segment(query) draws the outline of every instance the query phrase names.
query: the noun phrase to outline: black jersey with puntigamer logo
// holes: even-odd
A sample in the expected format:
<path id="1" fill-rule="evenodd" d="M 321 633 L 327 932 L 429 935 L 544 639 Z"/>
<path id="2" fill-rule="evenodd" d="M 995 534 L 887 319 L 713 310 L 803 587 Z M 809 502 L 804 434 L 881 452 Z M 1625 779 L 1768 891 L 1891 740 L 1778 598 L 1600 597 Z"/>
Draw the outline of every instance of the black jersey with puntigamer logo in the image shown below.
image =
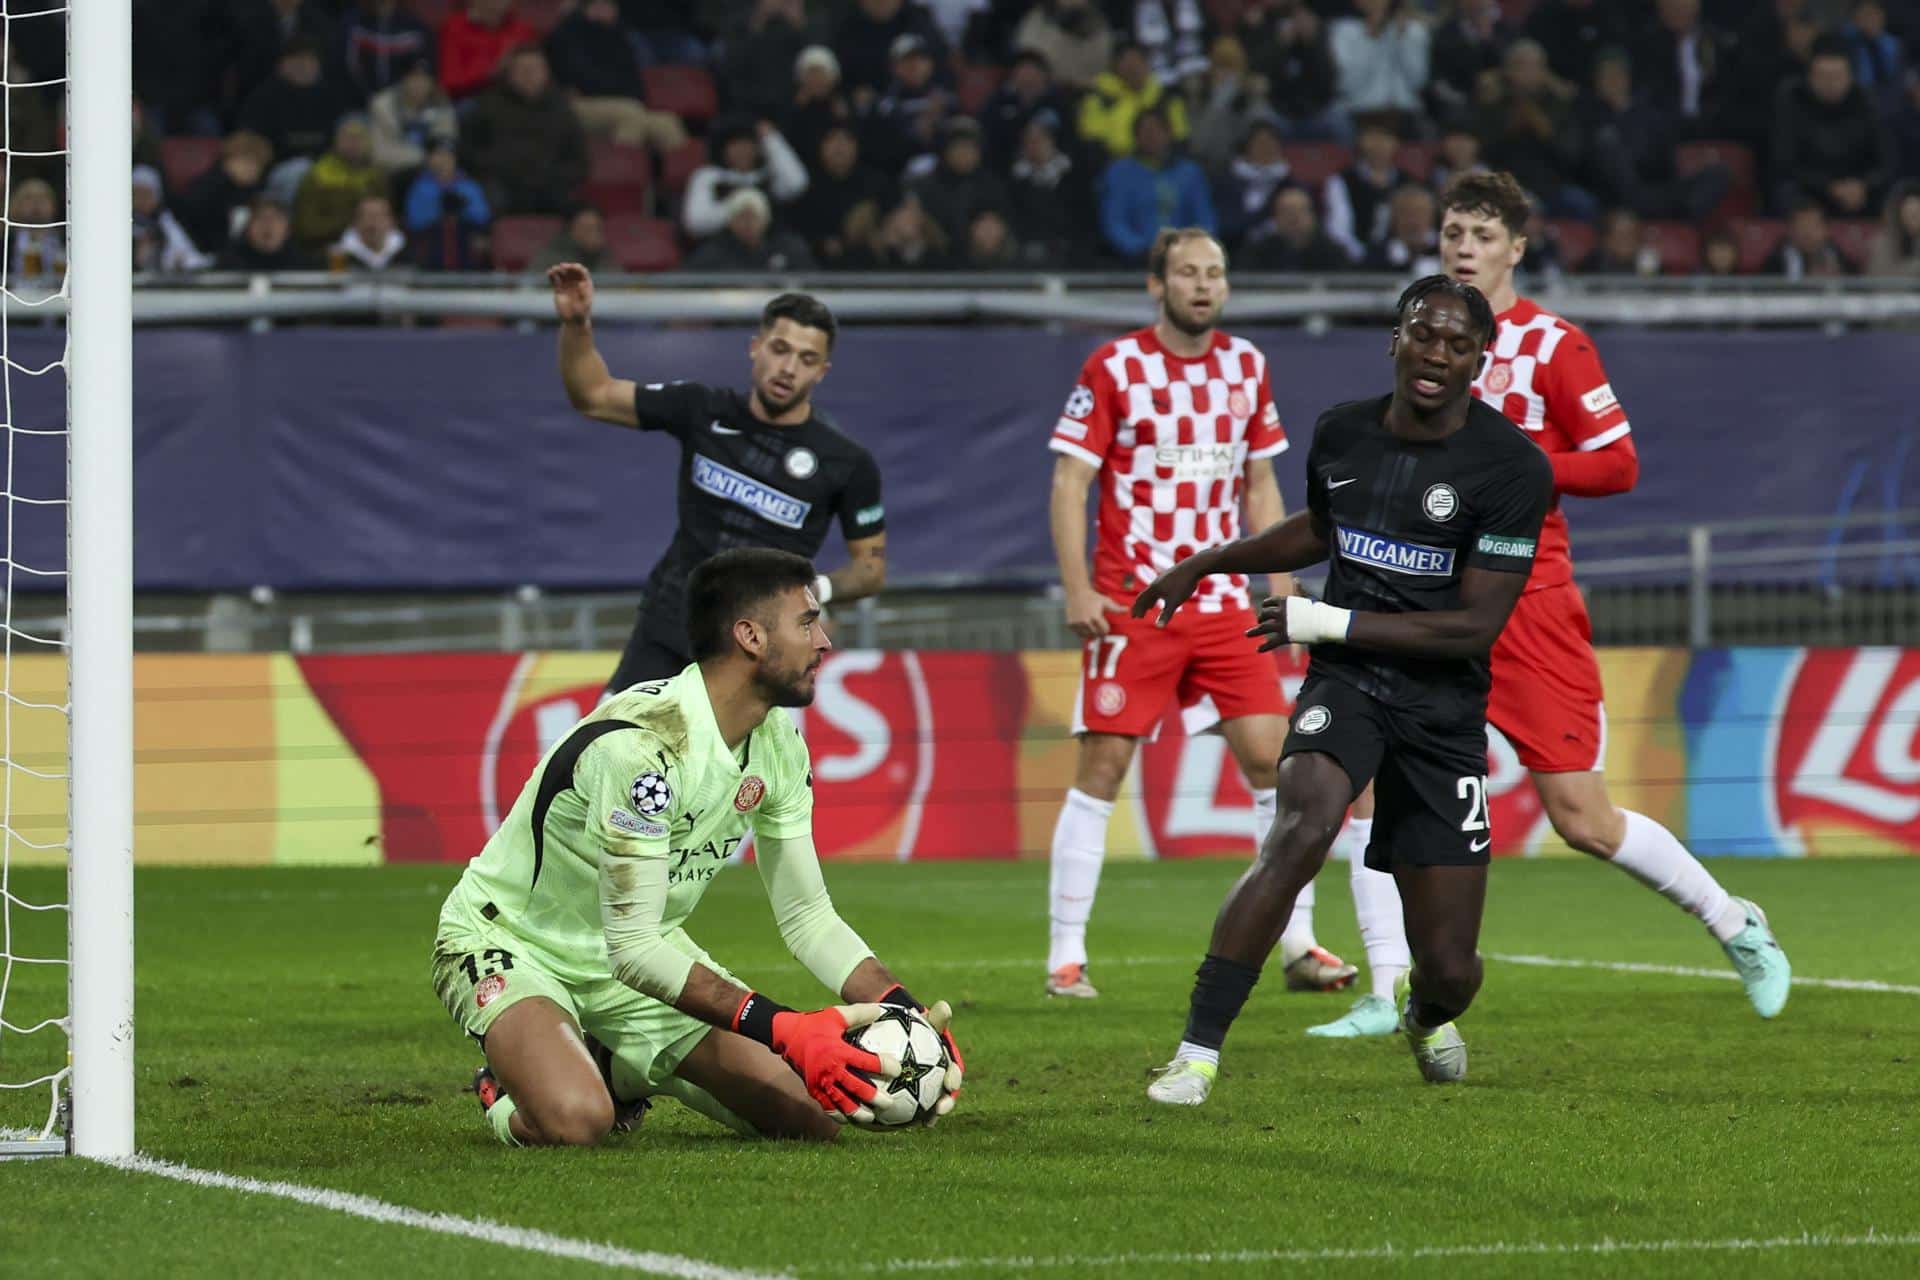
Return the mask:
<path id="1" fill-rule="evenodd" d="M 814 558 L 837 519 L 847 539 L 865 538 L 884 531 L 880 476 L 872 456 L 818 413 L 796 426 L 774 426 L 753 417 L 741 392 L 689 382 L 640 384 L 634 399 L 639 429 L 666 431 L 681 442 L 677 529 L 670 545 L 647 579 L 643 632 L 676 652 L 685 652 L 685 590 L 692 567 L 721 550 L 743 546 L 769 547 Z"/>
<path id="2" fill-rule="evenodd" d="M 1326 602 L 1350 610 L 1395 613 L 1458 609 L 1462 572 L 1470 567 L 1526 574 L 1530 570 L 1544 516 L 1552 495 L 1552 469 L 1545 454 L 1497 410 L 1471 400 L 1464 427 L 1440 441 L 1412 443 L 1391 433 L 1384 422 L 1390 396 L 1333 406 L 1319 417 L 1307 459 L 1309 508 L 1327 528 L 1330 550 Z M 1421 658 L 1322 643 L 1312 647 L 1311 673 L 1326 675 L 1400 707 L 1483 715 L 1490 674 L 1486 658 Z"/>

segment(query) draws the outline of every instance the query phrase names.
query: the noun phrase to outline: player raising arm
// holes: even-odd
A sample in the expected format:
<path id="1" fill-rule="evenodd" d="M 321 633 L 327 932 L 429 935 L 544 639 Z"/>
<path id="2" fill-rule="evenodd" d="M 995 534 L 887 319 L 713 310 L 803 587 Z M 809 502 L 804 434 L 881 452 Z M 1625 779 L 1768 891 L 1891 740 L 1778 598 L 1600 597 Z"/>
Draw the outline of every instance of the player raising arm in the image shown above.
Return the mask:
<path id="1" fill-rule="evenodd" d="M 812 393 L 830 369 L 838 325 L 827 306 L 807 294 L 783 293 L 768 302 L 748 351 L 752 383 L 748 394 L 681 381 L 640 383 L 612 376 L 592 334 L 593 283 L 585 267 L 566 262 L 547 273 L 560 323 L 559 368 L 568 400 L 576 410 L 597 421 L 670 433 L 680 442 L 678 523 L 673 540 L 650 574 L 634 630 L 606 689 L 609 695 L 641 680 L 674 676 L 688 663 L 682 610 L 688 572 L 705 558 L 731 546 L 766 546 L 814 558 L 836 519 L 847 541 L 850 563 L 812 584 L 817 602 L 851 601 L 880 592 L 885 580 L 885 530 L 879 471 L 869 453 L 814 408 Z"/>
<path id="2" fill-rule="evenodd" d="M 1544 454 L 1498 413 L 1472 399 L 1469 385 L 1495 329 L 1491 309 L 1477 289 L 1430 275 L 1403 293 L 1391 344 L 1396 386 L 1391 396 L 1335 406 L 1318 421 L 1307 464 L 1308 509 L 1253 537 L 1197 554 L 1161 576 L 1135 600 L 1137 617 L 1158 606 L 1164 624 L 1211 573 L 1292 572 L 1331 557 L 1326 601 L 1270 598 L 1250 634 L 1310 645 L 1311 659 L 1278 767 L 1278 815 L 1256 862 L 1229 891 L 1192 991 L 1186 1031 L 1176 1056 L 1147 1091 L 1154 1102 L 1198 1106 L 1210 1093 L 1226 1033 L 1248 998 L 1298 894 L 1319 869 L 1349 804 L 1371 781 L 1378 784 L 1378 811 L 1367 863 L 1394 876 L 1404 900 L 1414 969 L 1400 1020 L 1424 1077 L 1435 1082 L 1461 1079 L 1467 1050 L 1452 1022 L 1467 1009 L 1480 984 L 1479 932 L 1491 839 L 1485 792 L 1485 722 L 1489 651 L 1523 590 L 1551 493 L 1552 471 Z"/>
<path id="3" fill-rule="evenodd" d="M 443 907 L 432 961 L 435 989 L 454 1020 L 479 1041 L 488 1060 L 475 1082 L 491 1130 L 506 1144 L 590 1144 L 636 1121 L 651 1095 L 668 1094 L 743 1133 L 830 1139 L 844 1116 L 864 1118 L 878 1077 L 900 1070 L 843 1039 L 893 1005 L 920 1007 L 836 913 L 824 885 L 811 835 L 812 779 L 805 745 L 785 708 L 811 704 L 820 661 L 829 646 L 811 588 L 815 570 L 803 557 L 772 549 L 735 549 L 697 565 L 688 582 L 688 638 L 697 662 L 670 679 L 636 685 L 615 695 L 573 727 L 539 762 L 502 826 L 468 867 Z M 681 926 L 749 830 L 779 931 L 793 956 L 846 1005 L 807 1013 L 791 1011 L 741 983 L 690 939 Z M 960 1059 L 947 1036 L 952 1062 L 939 1112 L 949 1110 L 961 1082 Z M 944 1036 L 951 1014 L 943 1001 L 927 1015 Z"/>

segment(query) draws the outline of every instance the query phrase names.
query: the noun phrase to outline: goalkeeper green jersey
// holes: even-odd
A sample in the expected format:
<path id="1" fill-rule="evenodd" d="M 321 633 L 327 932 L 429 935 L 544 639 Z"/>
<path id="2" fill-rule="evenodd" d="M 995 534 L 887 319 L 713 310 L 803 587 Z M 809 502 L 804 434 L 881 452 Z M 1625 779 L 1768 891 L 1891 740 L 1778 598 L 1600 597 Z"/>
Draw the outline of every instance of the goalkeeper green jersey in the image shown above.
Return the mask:
<path id="1" fill-rule="evenodd" d="M 538 950 L 557 975 L 580 982 L 606 978 L 610 968 L 608 936 L 625 937 L 637 927 L 650 938 L 671 933 L 692 913 L 711 881 L 752 829 L 777 921 L 809 917 L 804 934 L 833 931 L 831 971 L 850 971 L 868 951 L 830 910 L 811 841 L 812 794 L 808 752 L 789 713 L 775 707 L 735 753 L 720 735 L 701 670 L 692 664 L 672 679 L 634 685 L 596 708 L 542 757 L 502 825 L 466 869 L 453 897 Z M 672 1001 L 686 972 L 642 981 L 630 976 L 615 956 L 616 975 L 657 998 Z"/>

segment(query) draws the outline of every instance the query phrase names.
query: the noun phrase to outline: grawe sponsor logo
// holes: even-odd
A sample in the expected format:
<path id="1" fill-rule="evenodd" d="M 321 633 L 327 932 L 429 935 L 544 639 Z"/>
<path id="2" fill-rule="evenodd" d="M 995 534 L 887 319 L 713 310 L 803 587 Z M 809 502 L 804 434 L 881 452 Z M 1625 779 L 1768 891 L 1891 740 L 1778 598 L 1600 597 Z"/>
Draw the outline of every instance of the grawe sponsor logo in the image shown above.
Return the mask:
<path id="1" fill-rule="evenodd" d="M 1772 756 L 1773 797 L 1782 833 L 1806 852 L 1837 847 L 1866 836 L 1865 848 L 1897 847 L 1920 852 L 1920 683 L 1920 652 L 1891 648 L 1809 649 L 1793 674 L 1781 706 Z"/>

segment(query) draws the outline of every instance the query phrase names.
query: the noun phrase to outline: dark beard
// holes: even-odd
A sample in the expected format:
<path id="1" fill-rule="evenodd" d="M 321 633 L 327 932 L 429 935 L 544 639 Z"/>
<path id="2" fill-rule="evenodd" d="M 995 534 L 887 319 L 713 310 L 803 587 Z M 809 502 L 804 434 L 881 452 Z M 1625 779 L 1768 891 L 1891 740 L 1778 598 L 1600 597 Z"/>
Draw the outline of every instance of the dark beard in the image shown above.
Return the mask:
<path id="1" fill-rule="evenodd" d="M 1165 309 L 1166 320 L 1178 331 L 1190 337 L 1201 337 L 1210 332 L 1214 326 L 1212 321 L 1198 322 L 1183 318 L 1170 306 Z"/>
<path id="2" fill-rule="evenodd" d="M 755 687 L 761 698 L 771 706 L 792 708 L 810 706 L 815 698 L 817 686 L 803 691 L 800 684 L 807 672 L 803 667 L 800 671 L 784 678 L 761 670 L 756 672 L 754 678 Z"/>

